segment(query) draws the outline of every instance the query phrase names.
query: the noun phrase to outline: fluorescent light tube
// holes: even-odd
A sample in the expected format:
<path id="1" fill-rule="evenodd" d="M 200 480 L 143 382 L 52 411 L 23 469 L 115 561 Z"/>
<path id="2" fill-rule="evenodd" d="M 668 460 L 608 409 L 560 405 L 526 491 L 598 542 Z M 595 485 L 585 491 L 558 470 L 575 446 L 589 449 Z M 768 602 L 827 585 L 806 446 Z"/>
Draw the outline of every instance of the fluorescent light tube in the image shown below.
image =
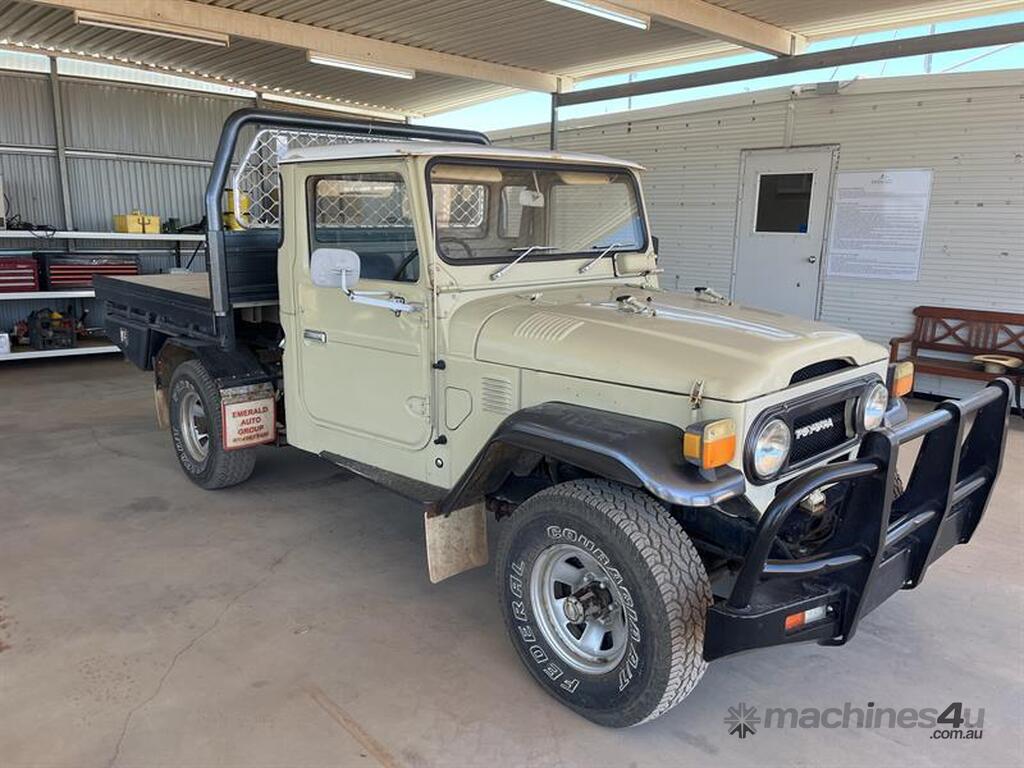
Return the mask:
<path id="1" fill-rule="evenodd" d="M 648 15 L 631 11 L 618 7 L 613 4 L 586 0 L 546 0 L 550 3 L 593 15 L 597 17 L 626 25 L 637 29 L 646 30 L 650 27 L 651 19 Z"/>
<path id="2" fill-rule="evenodd" d="M 89 11 L 74 11 L 74 20 L 76 24 L 119 30 L 223 47 L 229 45 L 229 35 L 205 31 L 181 25 Z"/>
<path id="3" fill-rule="evenodd" d="M 396 67 L 356 60 L 346 59 L 332 55 L 308 51 L 307 58 L 310 63 L 334 67 L 371 74 L 393 77 L 403 79 L 413 79 L 415 75 L 415 70 Z"/>

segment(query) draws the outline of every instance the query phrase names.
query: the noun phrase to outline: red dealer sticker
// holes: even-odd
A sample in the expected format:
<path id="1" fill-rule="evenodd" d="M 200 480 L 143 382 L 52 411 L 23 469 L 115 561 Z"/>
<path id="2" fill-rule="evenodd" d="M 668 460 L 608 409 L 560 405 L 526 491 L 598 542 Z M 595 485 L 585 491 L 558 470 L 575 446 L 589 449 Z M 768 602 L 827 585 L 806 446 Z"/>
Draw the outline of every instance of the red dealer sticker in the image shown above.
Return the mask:
<path id="1" fill-rule="evenodd" d="M 233 450 L 276 441 L 276 421 L 275 400 L 272 396 L 255 399 L 241 400 L 237 402 L 222 402 L 223 446 L 225 450 Z"/>

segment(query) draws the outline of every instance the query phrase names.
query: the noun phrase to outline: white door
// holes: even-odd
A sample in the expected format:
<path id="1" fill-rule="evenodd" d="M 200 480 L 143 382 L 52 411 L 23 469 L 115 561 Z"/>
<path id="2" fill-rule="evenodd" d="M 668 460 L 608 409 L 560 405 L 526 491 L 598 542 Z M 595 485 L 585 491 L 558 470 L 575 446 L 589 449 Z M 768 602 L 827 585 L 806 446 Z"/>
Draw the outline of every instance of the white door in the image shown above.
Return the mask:
<path id="1" fill-rule="evenodd" d="M 768 150 L 746 150 L 742 154 L 739 207 L 737 225 L 733 299 L 740 304 L 810 318 L 815 316 L 827 214 L 837 148 L 830 146 Z"/>

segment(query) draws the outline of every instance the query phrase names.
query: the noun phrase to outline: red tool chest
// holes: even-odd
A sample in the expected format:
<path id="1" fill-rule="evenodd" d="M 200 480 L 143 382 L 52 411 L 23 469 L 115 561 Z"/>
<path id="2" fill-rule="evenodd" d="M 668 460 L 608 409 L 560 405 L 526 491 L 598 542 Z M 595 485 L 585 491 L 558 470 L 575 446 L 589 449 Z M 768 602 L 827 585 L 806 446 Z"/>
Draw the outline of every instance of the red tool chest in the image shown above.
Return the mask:
<path id="1" fill-rule="evenodd" d="M 92 287 L 93 276 L 98 274 L 114 276 L 139 274 L 139 265 L 137 256 L 129 256 L 108 254 L 102 255 L 55 255 L 47 254 L 45 258 L 45 273 L 47 290 L 87 289 Z"/>
<path id="2" fill-rule="evenodd" d="M 30 257 L 0 257 L 0 292 L 24 292 L 39 291 L 39 273 L 37 261 Z"/>

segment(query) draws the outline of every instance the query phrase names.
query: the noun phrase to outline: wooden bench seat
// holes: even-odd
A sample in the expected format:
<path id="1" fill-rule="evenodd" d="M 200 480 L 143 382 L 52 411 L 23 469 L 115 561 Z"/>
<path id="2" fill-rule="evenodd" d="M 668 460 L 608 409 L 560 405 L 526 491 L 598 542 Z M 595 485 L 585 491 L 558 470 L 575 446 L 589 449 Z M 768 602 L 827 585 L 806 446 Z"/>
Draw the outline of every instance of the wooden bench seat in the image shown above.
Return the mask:
<path id="1" fill-rule="evenodd" d="M 1024 359 L 1024 313 L 999 312 L 947 307 L 919 306 L 914 309 L 915 322 L 914 331 L 909 335 L 890 339 L 890 362 L 914 362 L 915 373 L 920 373 L 981 381 L 989 381 L 1004 375 L 1015 383 L 1017 409 L 1022 410 L 1022 380 L 1024 376 L 1024 367 L 1009 370 L 1002 374 L 987 372 L 970 358 L 976 355 L 987 354 L 1001 354 Z M 901 356 L 901 347 L 909 343 L 909 354 Z M 956 355 L 952 359 L 941 355 Z"/>

